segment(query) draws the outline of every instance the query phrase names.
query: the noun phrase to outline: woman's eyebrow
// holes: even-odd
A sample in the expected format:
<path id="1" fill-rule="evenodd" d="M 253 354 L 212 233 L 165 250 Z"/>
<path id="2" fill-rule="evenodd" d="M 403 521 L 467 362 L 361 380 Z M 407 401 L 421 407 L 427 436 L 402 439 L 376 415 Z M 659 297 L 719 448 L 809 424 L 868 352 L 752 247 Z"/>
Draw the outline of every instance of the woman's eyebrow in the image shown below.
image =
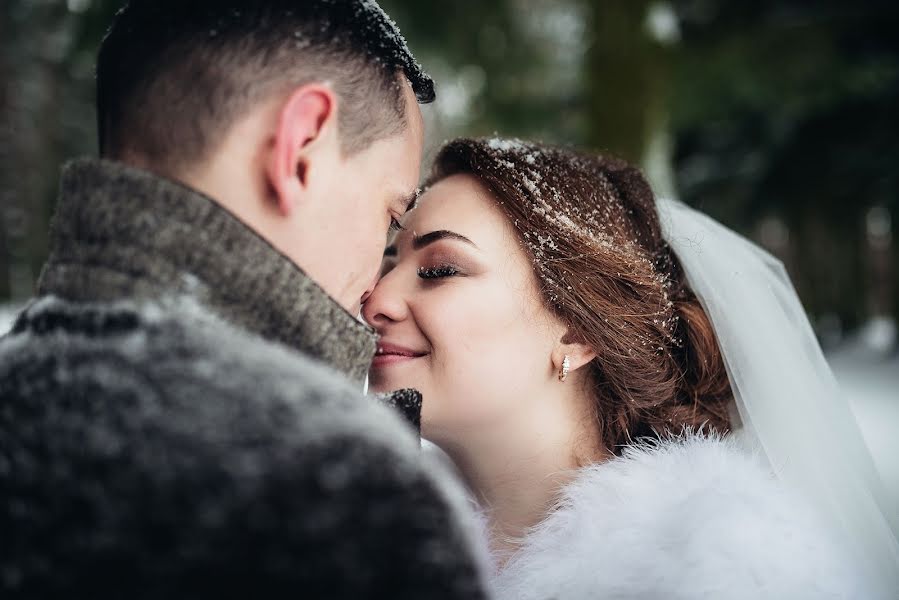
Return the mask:
<path id="1" fill-rule="evenodd" d="M 448 239 L 460 241 L 464 242 L 476 248 L 476 244 L 466 237 L 460 234 L 446 230 L 440 230 L 422 235 L 414 234 L 412 242 L 412 246 L 414 250 L 419 250 L 429 245 L 441 240 Z"/>
<path id="2" fill-rule="evenodd" d="M 441 230 L 422 235 L 413 234 L 412 247 L 416 251 L 441 240 L 448 239 L 465 242 L 478 249 L 477 245 L 468 238 L 460 234 L 446 230 Z M 398 247 L 395 243 L 386 247 L 384 253 L 384 258 L 392 258 L 398 256 Z"/>

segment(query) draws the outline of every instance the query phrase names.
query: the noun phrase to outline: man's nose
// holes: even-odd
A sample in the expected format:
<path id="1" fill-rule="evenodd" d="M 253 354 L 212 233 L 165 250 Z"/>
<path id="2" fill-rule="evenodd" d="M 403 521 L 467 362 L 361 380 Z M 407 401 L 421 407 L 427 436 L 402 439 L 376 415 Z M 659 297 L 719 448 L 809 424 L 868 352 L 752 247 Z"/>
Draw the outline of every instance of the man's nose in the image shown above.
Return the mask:
<path id="1" fill-rule="evenodd" d="M 363 294 L 360 300 L 360 304 L 363 305 L 367 302 L 374 290 L 377 285 L 380 278 L 380 272 L 377 272 L 369 284 L 367 288 Z"/>

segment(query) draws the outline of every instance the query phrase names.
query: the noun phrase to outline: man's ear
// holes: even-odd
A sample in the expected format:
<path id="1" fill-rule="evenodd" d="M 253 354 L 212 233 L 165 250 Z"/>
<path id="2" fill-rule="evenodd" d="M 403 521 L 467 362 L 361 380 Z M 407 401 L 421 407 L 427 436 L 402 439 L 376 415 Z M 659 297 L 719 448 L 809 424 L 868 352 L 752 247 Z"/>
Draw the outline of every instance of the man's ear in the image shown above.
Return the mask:
<path id="1" fill-rule="evenodd" d="M 285 216 L 289 216 L 302 197 L 302 193 L 308 182 L 309 163 L 314 150 L 327 135 L 329 131 L 336 131 L 336 127 L 329 127 L 336 122 L 337 100 L 333 90 L 320 84 L 308 84 L 294 90 L 281 107 L 278 117 L 272 146 L 265 165 L 269 182 L 277 200 L 279 211 Z"/>
<path id="2" fill-rule="evenodd" d="M 596 353 L 591 347 L 586 344 L 579 342 L 576 337 L 569 330 L 560 339 L 553 351 L 552 358 L 553 364 L 558 372 L 561 370 L 565 356 L 568 356 L 569 360 L 570 372 L 574 372 L 588 364 L 597 357 Z"/>

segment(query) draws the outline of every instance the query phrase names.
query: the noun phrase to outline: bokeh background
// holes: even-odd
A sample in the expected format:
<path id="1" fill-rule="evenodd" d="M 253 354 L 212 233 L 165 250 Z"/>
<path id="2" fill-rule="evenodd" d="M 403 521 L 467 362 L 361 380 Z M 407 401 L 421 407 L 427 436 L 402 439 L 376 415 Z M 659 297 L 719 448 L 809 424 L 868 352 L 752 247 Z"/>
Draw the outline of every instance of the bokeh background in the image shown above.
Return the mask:
<path id="1" fill-rule="evenodd" d="M 438 82 L 438 102 L 426 108 L 430 152 L 445 139 L 461 135 L 502 134 L 577 145 L 609 152 L 642 164 L 658 193 L 681 198 L 762 244 L 785 262 L 837 374 L 852 397 L 869 439 L 881 455 L 899 447 L 887 445 L 899 429 L 899 344 L 895 328 L 899 312 L 899 246 L 895 234 L 899 211 L 899 3 L 894 0 L 665 0 L 453 0 L 446 2 L 384 0 L 380 2 L 401 27 L 414 51 Z M 93 101 L 93 68 L 96 48 L 120 0 L 1 0 L 0 5 L 0 301 L 17 307 L 29 297 L 47 251 L 47 224 L 53 209 L 59 166 L 70 156 L 96 153 Z M 899 491 L 899 471 L 892 484 Z"/>

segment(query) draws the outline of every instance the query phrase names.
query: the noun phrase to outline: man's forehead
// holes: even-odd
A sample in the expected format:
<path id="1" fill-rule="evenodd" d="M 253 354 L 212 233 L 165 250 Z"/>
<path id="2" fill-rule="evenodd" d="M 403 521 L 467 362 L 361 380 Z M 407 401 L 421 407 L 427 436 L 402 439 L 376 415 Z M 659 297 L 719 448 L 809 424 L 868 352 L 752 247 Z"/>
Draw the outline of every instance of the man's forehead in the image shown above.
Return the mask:
<path id="1" fill-rule="evenodd" d="M 404 85 L 403 89 L 407 125 L 415 131 L 415 132 L 423 137 L 424 127 L 424 121 L 420 105 L 410 82 L 403 76 Z"/>

